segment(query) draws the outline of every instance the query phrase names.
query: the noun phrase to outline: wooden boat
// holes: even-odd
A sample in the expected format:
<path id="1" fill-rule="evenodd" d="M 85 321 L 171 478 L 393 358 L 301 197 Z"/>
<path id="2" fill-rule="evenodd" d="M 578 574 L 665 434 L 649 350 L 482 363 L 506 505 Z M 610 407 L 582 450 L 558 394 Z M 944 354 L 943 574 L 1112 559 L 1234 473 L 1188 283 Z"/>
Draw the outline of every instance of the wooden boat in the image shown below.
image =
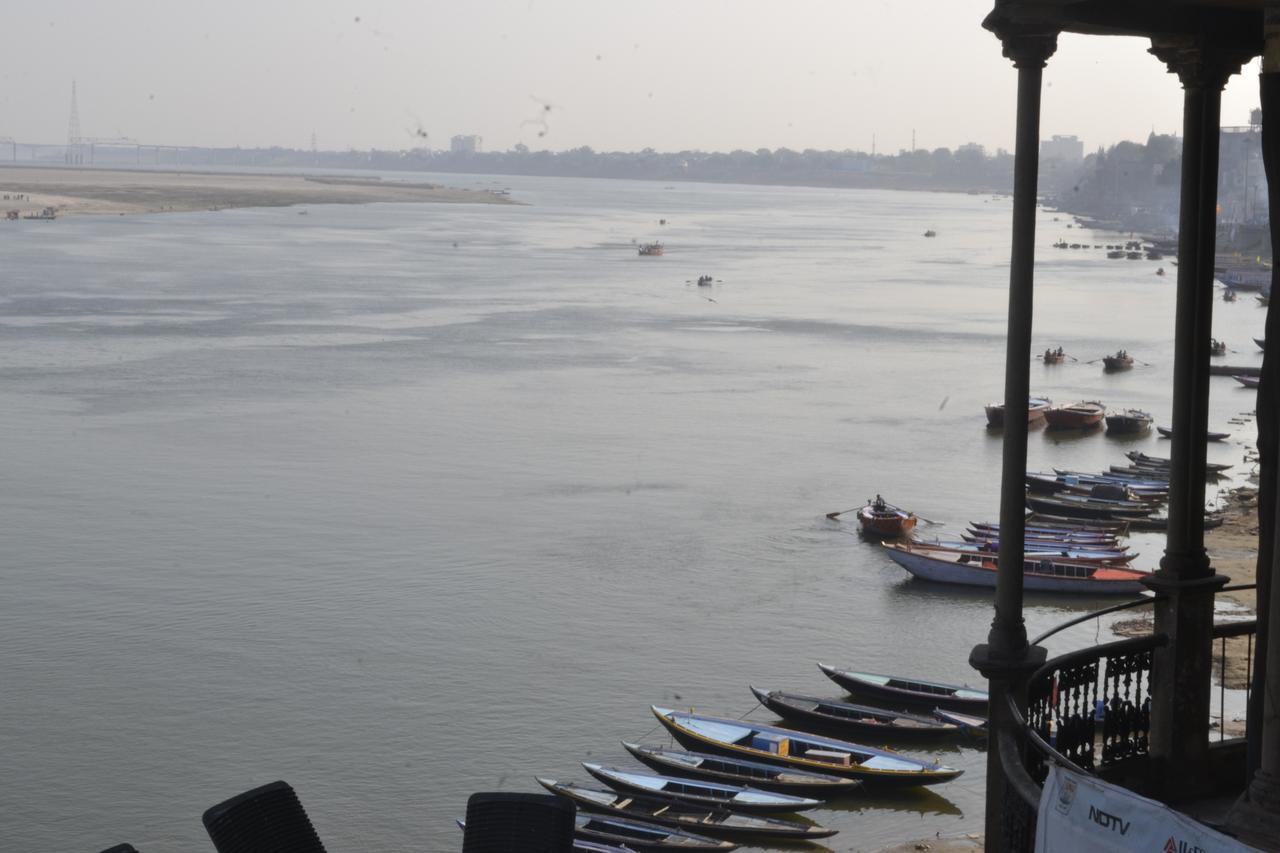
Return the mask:
<path id="1" fill-rule="evenodd" d="M 888 750 L 875 748 L 837 739 L 754 722 L 689 713 L 654 706 L 651 710 L 677 741 L 688 748 L 705 750 L 862 780 L 866 784 L 884 786 L 916 786 L 937 784 L 957 778 L 963 771 L 933 762 L 926 762 Z"/>
<path id="2" fill-rule="evenodd" d="M 1067 538 L 1057 538 L 1033 536 L 1024 534 L 1025 550 L 1032 551 L 1057 550 L 1070 550 L 1088 553 L 1101 553 L 1111 551 L 1122 552 L 1123 550 L 1117 541 L 1103 541 L 1085 540 L 1079 541 Z M 993 552 L 1000 543 L 999 534 L 978 534 L 966 532 L 961 534 L 961 544 L 990 546 L 986 549 Z"/>
<path id="3" fill-rule="evenodd" d="M 1128 520 L 1146 517 L 1152 513 L 1150 505 L 1116 501 L 1108 501 L 1088 499 L 1072 500 L 1072 496 L 1044 497 L 1028 495 L 1026 501 L 1028 508 L 1036 512 L 1045 512 L 1067 517 L 1111 520 L 1122 519 Z"/>
<path id="4" fill-rule="evenodd" d="M 930 229 L 925 231 L 923 236 L 927 238 L 932 238 L 937 236 L 936 231 Z"/>
<path id="5" fill-rule="evenodd" d="M 1138 434 L 1149 430 L 1154 422 L 1152 415 L 1142 410 L 1134 409 L 1129 409 L 1107 414 L 1105 418 L 1107 434 Z"/>
<path id="6" fill-rule="evenodd" d="M 1134 364 L 1134 359 L 1124 350 L 1120 350 L 1114 355 L 1104 356 L 1102 359 L 1105 371 L 1112 372 L 1127 370 L 1131 369 Z"/>
<path id="7" fill-rule="evenodd" d="M 1026 517 L 1026 523 L 1040 526 L 1047 525 L 1058 525 L 1070 527 L 1081 525 L 1091 529 L 1108 530 L 1119 536 L 1124 536 L 1128 534 L 1130 527 L 1129 521 L 1125 519 L 1101 519 L 1073 518 L 1052 513 L 1030 512 Z"/>
<path id="8" fill-rule="evenodd" d="M 889 711 L 835 700 L 811 697 L 779 691 L 764 691 L 751 686 L 751 691 L 761 703 L 786 720 L 797 725 L 815 725 L 857 736 L 924 739 L 958 735 L 964 730 L 954 723 L 944 722 L 935 717 Z"/>
<path id="9" fill-rule="evenodd" d="M 775 818 L 738 814 L 725 809 L 710 809 L 684 805 L 666 800 L 636 796 L 535 776 L 540 784 L 552 793 L 570 800 L 581 809 L 626 819 L 676 828 L 702 835 L 730 839 L 814 840 L 835 835 L 837 831 L 810 823 L 802 823 Z"/>
<path id="10" fill-rule="evenodd" d="M 910 512 L 889 504 L 878 495 L 874 502 L 869 500 L 867 505 L 857 510 L 857 517 L 864 535 L 873 538 L 899 538 L 908 535 L 917 525 L 917 517 Z"/>
<path id="11" fill-rule="evenodd" d="M 647 853 L 651 851 L 721 851 L 725 853 L 738 848 L 731 842 L 668 827 L 583 812 L 577 815 L 575 826 L 575 851 L 580 849 L 576 840 L 584 840 L 590 843 L 624 845 L 624 849 Z M 616 850 L 620 848 L 613 847 L 607 849 Z"/>
<path id="12" fill-rule="evenodd" d="M 934 712 L 938 719 L 956 725 L 969 734 L 985 736 L 988 731 L 988 722 L 987 718 L 943 709 L 936 709 Z"/>
<path id="13" fill-rule="evenodd" d="M 820 670 L 852 695 L 875 699 L 901 707 L 943 708 L 967 713 L 986 714 L 989 696 L 985 691 L 969 687 L 855 671 L 845 670 L 819 663 Z"/>
<path id="14" fill-rule="evenodd" d="M 1105 408 L 1099 401 L 1082 401 L 1069 405 L 1050 408 L 1044 415 L 1049 429 L 1087 429 L 1095 427 L 1102 422 L 1105 414 Z"/>
<path id="15" fill-rule="evenodd" d="M 732 811 L 756 814 L 792 813 L 811 809 L 823 804 L 821 800 L 696 779 L 661 776 L 650 772 L 632 771 L 583 761 L 583 767 L 593 776 L 614 790 L 709 808 L 726 808 Z"/>
<path id="16" fill-rule="evenodd" d="M 645 243 L 639 247 L 638 254 L 641 256 L 660 256 L 664 254 L 664 247 L 660 242 Z"/>
<path id="17" fill-rule="evenodd" d="M 1238 375 L 1234 375 L 1232 378 L 1246 388 L 1257 388 L 1260 384 L 1260 377 Z"/>
<path id="18" fill-rule="evenodd" d="M 1107 258 L 1112 259 L 1123 259 L 1126 253 L 1122 250 L 1112 250 L 1107 253 Z"/>
<path id="19" fill-rule="evenodd" d="M 1028 516 L 1024 523 L 1024 531 L 1029 532 L 1066 532 L 1076 534 L 1098 533 L 1119 536 L 1124 535 L 1126 525 L 1122 522 L 1110 522 L 1048 517 L 1036 518 Z M 997 522 L 969 522 L 971 529 L 999 532 L 1001 525 Z"/>
<path id="20" fill-rule="evenodd" d="M 1044 418 L 1053 403 L 1049 398 L 1037 397 L 1031 397 L 1028 403 L 1028 424 Z M 984 407 L 989 427 L 1002 427 L 1004 423 L 1004 402 L 994 402 Z"/>
<path id="21" fill-rule="evenodd" d="M 733 784 L 747 785 L 757 788 L 822 799 L 828 799 L 852 792 L 860 787 L 860 781 L 819 773 L 785 768 L 750 760 L 623 742 L 623 747 L 639 761 L 661 772 Z"/>
<path id="22" fill-rule="evenodd" d="M 1043 363 L 1047 365 L 1062 363 L 1065 359 L 1065 354 L 1061 347 L 1056 350 L 1050 349 L 1046 349 L 1042 357 Z"/>
<path id="23" fill-rule="evenodd" d="M 1026 554 L 1023 566 L 1023 586 L 1028 591 L 1095 595 L 1108 594 L 1134 595 L 1147 590 L 1139 581 L 1147 574 L 1109 563 L 1088 562 L 1044 555 Z M 888 556 L 916 578 L 940 583 L 991 588 L 996 586 L 998 561 L 995 555 L 976 555 L 920 549 L 904 543 L 884 543 Z"/>
<path id="24" fill-rule="evenodd" d="M 1078 547 L 1069 542 L 1061 542 L 1024 540 L 1024 555 L 1026 560 L 1036 560 L 1045 556 L 1074 562 L 1119 565 L 1127 564 L 1140 555 L 1127 549 L 1090 546 Z M 965 554 L 993 558 L 999 553 L 999 539 L 977 542 L 964 542 L 944 541 L 932 542 L 913 540 L 909 543 L 912 551 L 925 553 L 936 552 L 943 554 Z"/>
<path id="25" fill-rule="evenodd" d="M 666 850 L 727 851 L 737 850 L 737 846 L 727 842 L 648 824 L 613 819 L 601 816 L 578 814 L 575 818 L 575 833 L 571 848 L 572 853 L 659 853 Z M 625 845 L 591 839 L 607 837 L 627 838 Z M 465 832 L 466 821 L 454 819 L 458 828 Z M 587 823 L 597 824 L 588 828 Z"/>
<path id="26" fill-rule="evenodd" d="M 1053 475 L 1031 472 L 1026 475 L 1027 487 L 1036 493 L 1049 494 L 1066 491 L 1077 493 L 1089 493 L 1094 486 L 1105 485 L 1125 487 L 1132 494 L 1150 498 L 1161 498 L 1166 496 L 1168 491 L 1168 483 L 1154 483 L 1144 484 L 1120 479 L 1118 475 L 1085 474 L 1055 471 Z"/>
<path id="27" fill-rule="evenodd" d="M 1209 431 L 1205 436 L 1207 441 L 1222 441 L 1229 437 L 1231 433 L 1219 432 L 1215 432 Z M 1156 430 L 1163 438 L 1173 438 L 1173 429 L 1168 427 L 1157 426 Z"/>
<path id="28" fill-rule="evenodd" d="M 1227 345 L 1225 341 L 1220 341 L 1215 338 L 1211 338 L 1210 343 L 1210 356 L 1225 356 L 1227 353 Z"/>
<path id="29" fill-rule="evenodd" d="M 1171 458 L 1152 456 L 1139 451 L 1130 451 L 1125 454 L 1136 466 L 1167 470 L 1171 467 Z M 1206 473 L 1220 473 L 1230 469 L 1233 465 L 1225 463 L 1206 463 Z"/>
<path id="30" fill-rule="evenodd" d="M 1108 533 L 1039 532 L 1024 529 L 1024 540 L 1028 542 L 1038 542 L 1063 544 L 1078 548 L 1109 549 L 1117 548 L 1119 544 L 1118 537 Z M 999 541 L 1000 536 L 999 531 L 968 529 L 960 535 L 967 542 Z"/>

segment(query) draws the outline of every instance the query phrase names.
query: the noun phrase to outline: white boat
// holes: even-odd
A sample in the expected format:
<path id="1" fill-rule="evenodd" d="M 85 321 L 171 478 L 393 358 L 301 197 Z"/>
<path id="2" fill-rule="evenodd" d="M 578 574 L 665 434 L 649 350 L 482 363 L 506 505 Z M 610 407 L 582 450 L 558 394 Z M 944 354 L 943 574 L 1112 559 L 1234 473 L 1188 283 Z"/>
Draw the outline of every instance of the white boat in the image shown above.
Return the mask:
<path id="1" fill-rule="evenodd" d="M 1023 586 L 1029 591 L 1087 594 L 1115 594 L 1134 595 L 1148 590 L 1141 582 L 1147 573 L 1125 568 L 1076 563 L 1064 560 L 1056 560 L 1046 557 L 1024 561 Z M 966 553 L 920 550 L 904 543 L 883 543 L 887 555 L 915 577 L 935 582 L 992 588 L 996 587 L 997 563 L 995 559 Z"/>

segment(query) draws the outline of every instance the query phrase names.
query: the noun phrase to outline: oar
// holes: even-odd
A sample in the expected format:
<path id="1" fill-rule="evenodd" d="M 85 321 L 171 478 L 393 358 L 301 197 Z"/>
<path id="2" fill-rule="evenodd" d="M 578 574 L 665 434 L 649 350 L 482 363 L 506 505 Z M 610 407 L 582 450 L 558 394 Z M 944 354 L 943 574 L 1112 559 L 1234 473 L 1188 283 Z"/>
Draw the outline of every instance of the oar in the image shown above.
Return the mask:
<path id="1" fill-rule="evenodd" d="M 841 515 L 856 511 L 862 508 L 861 506 L 842 511 L 826 513 L 827 519 L 835 520 Z"/>
<path id="2" fill-rule="evenodd" d="M 1154 366 L 1153 364 L 1143 361 L 1139 359 L 1135 359 L 1135 361 L 1136 361 L 1144 366 Z"/>
<path id="3" fill-rule="evenodd" d="M 1070 359 L 1074 362 L 1080 361 L 1076 358 L 1072 356 L 1068 355 L 1065 356 Z"/>

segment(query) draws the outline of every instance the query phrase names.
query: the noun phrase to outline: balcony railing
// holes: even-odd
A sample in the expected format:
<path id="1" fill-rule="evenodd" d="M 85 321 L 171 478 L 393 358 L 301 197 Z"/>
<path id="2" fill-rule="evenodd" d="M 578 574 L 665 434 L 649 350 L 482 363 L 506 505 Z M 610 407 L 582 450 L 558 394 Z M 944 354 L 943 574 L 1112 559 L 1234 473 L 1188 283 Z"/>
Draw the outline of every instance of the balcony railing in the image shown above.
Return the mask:
<path id="1" fill-rule="evenodd" d="M 1004 838 L 1008 850 L 1033 850 L 1040 793 L 1051 763 L 1083 773 L 1097 773 L 1125 761 L 1140 760 L 1148 754 L 1150 718 L 1150 683 L 1153 652 L 1169 642 L 1167 636 L 1154 634 L 1095 646 L 1054 657 L 1034 672 L 1028 681 L 1027 714 L 1022 713 L 1011 695 L 1007 698 L 1016 730 L 993 733 L 1008 785 L 1004 805 Z M 1226 673 L 1227 642 L 1230 637 L 1246 636 L 1246 671 L 1251 675 L 1256 620 L 1215 624 L 1213 638 L 1222 642 L 1215 647 L 1219 673 Z M 1097 611 L 1064 623 L 1032 641 L 1035 645 L 1069 627 L 1108 614 L 1153 603 L 1158 599 L 1146 598 Z M 1219 693 L 1219 741 L 1225 739 L 1226 715 L 1225 675 Z M 1252 585 L 1230 586 L 1223 591 L 1249 589 Z"/>

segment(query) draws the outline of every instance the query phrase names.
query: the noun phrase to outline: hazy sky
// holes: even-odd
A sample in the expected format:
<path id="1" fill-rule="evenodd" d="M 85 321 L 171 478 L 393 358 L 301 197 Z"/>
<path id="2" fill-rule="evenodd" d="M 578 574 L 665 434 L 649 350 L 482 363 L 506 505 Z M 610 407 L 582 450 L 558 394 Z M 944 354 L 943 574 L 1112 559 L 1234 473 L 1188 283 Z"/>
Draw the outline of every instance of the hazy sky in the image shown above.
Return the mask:
<path id="1" fill-rule="evenodd" d="M 679 0 L 301 0 L 221 0 L 215 4 L 190 0 L 16 0 L 5 5 L 5 61 L 0 67 L 0 134 L 23 141 L 66 142 L 71 81 L 78 81 L 82 135 L 174 144 L 308 147 L 314 130 L 320 148 L 408 148 L 422 143 L 413 133 L 420 127 L 431 147 L 446 147 L 453 133 L 480 133 L 487 149 L 505 149 L 520 141 L 534 148 L 659 149 L 849 148 L 891 151 L 910 146 L 913 127 L 918 146 L 931 148 L 975 141 L 991 147 L 1012 147 L 1016 74 L 994 37 L 979 27 L 991 0 Z M 1066 37 L 1048 66 L 1042 123 L 1043 134 L 1074 133 L 1090 148 L 1159 131 L 1181 132 L 1181 88 L 1139 40 Z M 1257 64 L 1233 80 L 1224 97 L 1223 123 L 1243 124 L 1257 100 Z"/>

